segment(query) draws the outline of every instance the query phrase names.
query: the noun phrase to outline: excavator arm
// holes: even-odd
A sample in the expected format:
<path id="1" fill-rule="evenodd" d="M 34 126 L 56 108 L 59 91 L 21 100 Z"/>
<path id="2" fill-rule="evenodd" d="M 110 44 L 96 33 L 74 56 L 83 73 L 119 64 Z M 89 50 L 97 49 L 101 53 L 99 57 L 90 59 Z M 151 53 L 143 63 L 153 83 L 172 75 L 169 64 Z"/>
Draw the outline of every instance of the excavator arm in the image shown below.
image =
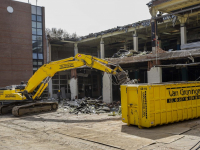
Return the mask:
<path id="1" fill-rule="evenodd" d="M 127 74 L 120 66 L 116 65 L 113 64 L 105 60 L 101 59 L 88 55 L 81 54 L 77 54 L 76 56 L 61 60 L 48 63 L 39 68 L 35 73 L 29 80 L 27 84 L 23 93 L 26 97 L 27 99 L 31 99 L 35 100 L 39 98 L 44 90 L 48 85 L 48 83 L 50 80 L 57 72 L 62 71 L 83 67 L 88 67 L 103 71 L 104 72 L 114 75 L 118 83 L 119 84 L 123 84 L 129 81 L 130 81 Z M 34 92 L 33 91 L 38 87 L 39 84 L 40 86 L 36 93 L 31 98 L 29 94 Z M 111 70 L 110 66 L 115 66 L 115 68 Z"/>

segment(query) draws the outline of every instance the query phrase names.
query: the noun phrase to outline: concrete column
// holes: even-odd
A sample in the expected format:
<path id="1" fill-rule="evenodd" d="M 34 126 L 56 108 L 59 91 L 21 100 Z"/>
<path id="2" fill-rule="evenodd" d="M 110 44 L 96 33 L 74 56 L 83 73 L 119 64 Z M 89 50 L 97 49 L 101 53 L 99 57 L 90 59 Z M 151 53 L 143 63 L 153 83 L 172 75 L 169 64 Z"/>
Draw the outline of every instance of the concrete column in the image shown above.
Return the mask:
<path id="1" fill-rule="evenodd" d="M 48 46 L 47 47 L 47 62 L 50 62 L 51 60 L 51 44 L 48 42 L 47 41 Z"/>
<path id="2" fill-rule="evenodd" d="M 151 21 L 151 37 L 152 47 L 152 51 L 155 55 L 156 52 L 157 40 L 157 21 L 153 19 Z"/>
<path id="3" fill-rule="evenodd" d="M 47 63 L 50 62 L 51 62 L 51 45 L 48 41 L 47 43 Z M 48 84 L 48 98 L 52 98 L 53 94 L 52 85 L 52 79 L 51 79 Z"/>
<path id="4" fill-rule="evenodd" d="M 180 27 L 181 35 L 181 45 L 188 43 L 187 42 L 187 33 L 186 29 L 185 24 L 181 23 Z"/>
<path id="5" fill-rule="evenodd" d="M 100 44 L 100 58 L 103 59 L 105 58 L 105 54 L 104 43 L 103 39 L 101 39 Z"/>
<path id="6" fill-rule="evenodd" d="M 78 87 L 77 74 L 77 70 L 76 69 L 72 69 L 71 72 L 70 86 L 71 96 L 72 101 L 73 99 L 77 99 L 78 97 Z"/>
<path id="7" fill-rule="evenodd" d="M 113 101 L 112 90 L 112 75 L 108 74 L 105 72 L 104 71 L 102 82 L 103 82 L 102 85 L 103 83 L 102 89 L 103 87 L 102 91 L 103 101 L 106 103 L 111 103 Z M 103 59 L 105 58 L 105 54 L 104 43 L 103 39 L 101 39 L 100 44 L 100 58 Z"/>
<path id="8" fill-rule="evenodd" d="M 78 85 L 77 74 L 77 70 L 76 69 L 72 69 L 71 72 L 70 86 L 71 96 L 72 101 L 73 99 L 77 99 L 78 97 Z M 74 45 L 74 57 L 78 52 L 78 45 L 76 42 Z"/>
<path id="9" fill-rule="evenodd" d="M 112 75 L 108 74 L 104 72 L 103 79 L 103 88 L 102 93 L 103 91 L 103 101 L 106 103 L 112 103 L 113 99 L 112 92 Z"/>
<path id="10" fill-rule="evenodd" d="M 127 50 L 127 42 L 125 42 L 124 45 L 124 50 Z"/>
<path id="11" fill-rule="evenodd" d="M 181 67 L 182 75 L 182 81 L 188 81 L 188 68 L 187 67 L 183 67 L 182 69 Z"/>
<path id="12" fill-rule="evenodd" d="M 135 30 L 135 33 L 133 35 L 133 46 L 135 51 L 138 51 L 138 36 Z"/>
<path id="13" fill-rule="evenodd" d="M 148 83 L 162 83 L 162 68 L 160 67 L 153 67 L 149 70 L 151 71 L 147 71 L 147 75 Z"/>
<path id="14" fill-rule="evenodd" d="M 78 52 L 78 44 L 76 42 L 74 45 L 74 57 Z"/>
<path id="15" fill-rule="evenodd" d="M 155 9 L 157 8 L 152 7 L 149 11 L 152 17 L 151 22 L 151 37 L 152 47 L 152 51 L 155 55 L 156 51 L 157 39 L 156 40 L 157 36 L 157 22 L 154 18 L 156 17 L 158 10 Z"/>
<path id="16" fill-rule="evenodd" d="M 100 58 L 100 46 L 97 46 L 97 57 Z"/>
<path id="17" fill-rule="evenodd" d="M 181 41 L 181 45 L 188 43 L 187 42 L 187 33 L 185 24 L 187 20 L 187 18 L 183 17 L 178 17 L 178 18 L 180 22 L 180 30 L 181 34 L 180 32 L 181 38 L 180 36 L 181 40 L 179 41 Z"/>

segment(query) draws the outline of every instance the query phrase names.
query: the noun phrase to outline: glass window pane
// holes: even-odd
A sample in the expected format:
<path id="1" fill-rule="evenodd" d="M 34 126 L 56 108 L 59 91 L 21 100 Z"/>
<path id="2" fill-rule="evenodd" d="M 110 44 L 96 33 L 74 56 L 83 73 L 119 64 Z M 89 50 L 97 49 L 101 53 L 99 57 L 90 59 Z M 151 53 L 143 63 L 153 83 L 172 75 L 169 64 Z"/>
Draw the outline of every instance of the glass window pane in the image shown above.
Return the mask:
<path id="1" fill-rule="evenodd" d="M 37 44 L 38 46 L 37 41 L 32 41 L 32 49 L 35 50 L 37 49 Z"/>
<path id="2" fill-rule="evenodd" d="M 37 60 L 33 60 L 33 65 L 37 65 Z"/>
<path id="3" fill-rule="evenodd" d="M 37 69 L 37 67 L 33 67 L 33 70 L 36 71 Z"/>
<path id="4" fill-rule="evenodd" d="M 43 59 L 43 54 L 38 53 L 38 59 Z"/>
<path id="5" fill-rule="evenodd" d="M 42 21 L 42 17 L 41 16 L 37 16 L 37 21 L 41 22 Z"/>
<path id="6" fill-rule="evenodd" d="M 36 15 L 32 15 L 32 21 L 36 21 Z"/>
<path id="7" fill-rule="evenodd" d="M 32 40 L 36 40 L 36 36 L 34 35 L 32 35 Z"/>
<path id="8" fill-rule="evenodd" d="M 32 21 L 32 28 L 36 28 L 36 22 Z"/>
<path id="9" fill-rule="evenodd" d="M 55 89 L 59 89 L 59 85 L 53 85 L 52 88 Z"/>
<path id="10" fill-rule="evenodd" d="M 59 84 L 59 80 L 52 80 L 52 84 Z"/>
<path id="11" fill-rule="evenodd" d="M 42 29 L 37 29 L 37 35 L 42 35 Z"/>
<path id="12" fill-rule="evenodd" d="M 42 53 L 42 47 L 37 47 L 38 52 L 41 53 Z"/>
<path id="13" fill-rule="evenodd" d="M 34 48 L 32 49 L 33 53 L 37 53 L 38 52 L 37 48 Z"/>
<path id="14" fill-rule="evenodd" d="M 38 60 L 38 65 L 43 65 L 43 61 L 42 60 Z"/>
<path id="15" fill-rule="evenodd" d="M 36 34 L 36 29 L 34 28 L 32 28 L 32 34 Z"/>
<path id="16" fill-rule="evenodd" d="M 37 7 L 37 15 L 42 15 L 42 11 L 41 7 Z"/>
<path id="17" fill-rule="evenodd" d="M 37 28 L 42 28 L 42 23 L 38 22 L 37 23 Z"/>
<path id="18" fill-rule="evenodd" d="M 38 46 L 42 46 L 42 41 L 38 41 Z"/>
<path id="19" fill-rule="evenodd" d="M 60 80 L 60 84 L 67 84 L 67 80 Z"/>
<path id="20" fill-rule="evenodd" d="M 60 79 L 67 79 L 67 76 L 65 75 L 60 75 Z"/>
<path id="21" fill-rule="evenodd" d="M 53 94 L 57 94 L 58 92 L 58 90 L 53 90 Z"/>
<path id="22" fill-rule="evenodd" d="M 41 40 L 42 42 L 42 36 L 37 36 L 37 40 Z"/>
<path id="23" fill-rule="evenodd" d="M 53 79 L 59 79 L 59 75 L 55 75 L 54 74 Z"/>
<path id="24" fill-rule="evenodd" d="M 32 14 L 36 14 L 36 7 L 35 6 L 31 6 L 31 8 Z"/>
<path id="25" fill-rule="evenodd" d="M 37 59 L 37 53 L 33 53 L 33 59 Z"/>

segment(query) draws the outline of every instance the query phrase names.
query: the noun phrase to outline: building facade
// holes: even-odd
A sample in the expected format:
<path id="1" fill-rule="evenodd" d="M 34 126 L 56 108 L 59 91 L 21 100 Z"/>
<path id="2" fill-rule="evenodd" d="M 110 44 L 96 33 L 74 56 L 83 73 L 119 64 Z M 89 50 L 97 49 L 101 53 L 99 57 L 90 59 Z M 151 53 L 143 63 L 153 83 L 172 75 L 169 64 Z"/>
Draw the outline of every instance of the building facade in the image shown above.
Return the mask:
<path id="1" fill-rule="evenodd" d="M 119 64 L 124 70 L 128 71 L 131 79 L 138 79 L 140 83 L 158 83 L 174 81 L 196 81 L 200 75 L 200 69 L 199 65 L 200 61 L 200 36 L 200 19 L 199 14 L 200 2 L 197 0 L 190 1 L 180 0 L 152 0 L 147 5 L 152 17 L 148 19 L 122 26 L 117 27 L 103 31 L 83 36 L 77 39 L 73 39 L 50 37 L 49 39 L 50 59 L 53 61 L 73 56 L 77 53 L 89 54 L 113 62 L 111 63 Z M 100 84 L 98 86 L 99 94 L 94 96 L 103 96 L 103 100 L 109 103 L 115 100 L 120 100 L 120 87 L 112 84 L 112 79 L 105 73 L 98 73 L 98 80 Z M 87 86 L 95 87 L 96 83 L 88 82 L 89 86 L 81 83 L 85 82 L 86 84 L 89 75 L 91 76 L 95 73 L 89 71 L 92 69 L 85 68 L 85 69 L 76 69 L 78 82 L 78 95 L 80 98 L 87 95 Z M 121 49 L 137 51 L 138 54 L 133 54 L 133 56 L 127 57 L 112 58 L 113 55 Z M 53 95 L 54 86 L 50 91 L 51 95 Z M 88 74 L 88 76 L 83 75 L 82 73 Z M 67 71 L 69 75 L 71 71 Z M 93 90 L 91 90 L 93 96 Z"/>
<path id="2" fill-rule="evenodd" d="M 42 64 L 46 62 L 46 47 L 45 24 L 45 11 L 44 7 L 35 6 L 31 6 L 31 4 L 25 3 L 9 0 L 0 0 L 0 19 L 1 17 L 0 26 L 0 83 L 0 87 L 12 85 L 16 85 L 21 83 L 21 81 L 28 81 L 33 74 Z"/>

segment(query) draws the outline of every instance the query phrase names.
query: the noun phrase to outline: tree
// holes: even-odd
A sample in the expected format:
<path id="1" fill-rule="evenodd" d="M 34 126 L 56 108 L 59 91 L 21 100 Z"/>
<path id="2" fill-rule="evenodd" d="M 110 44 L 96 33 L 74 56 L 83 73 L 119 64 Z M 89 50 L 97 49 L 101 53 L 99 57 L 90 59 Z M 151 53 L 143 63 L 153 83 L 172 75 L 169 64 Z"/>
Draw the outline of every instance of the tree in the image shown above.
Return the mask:
<path id="1" fill-rule="evenodd" d="M 76 32 L 71 34 L 71 36 L 66 30 L 60 29 L 62 28 L 56 29 L 58 28 L 51 28 L 53 29 L 46 28 L 45 32 L 47 32 L 45 33 L 51 37 L 62 38 L 70 38 L 77 39 L 79 37 L 76 33 Z"/>

